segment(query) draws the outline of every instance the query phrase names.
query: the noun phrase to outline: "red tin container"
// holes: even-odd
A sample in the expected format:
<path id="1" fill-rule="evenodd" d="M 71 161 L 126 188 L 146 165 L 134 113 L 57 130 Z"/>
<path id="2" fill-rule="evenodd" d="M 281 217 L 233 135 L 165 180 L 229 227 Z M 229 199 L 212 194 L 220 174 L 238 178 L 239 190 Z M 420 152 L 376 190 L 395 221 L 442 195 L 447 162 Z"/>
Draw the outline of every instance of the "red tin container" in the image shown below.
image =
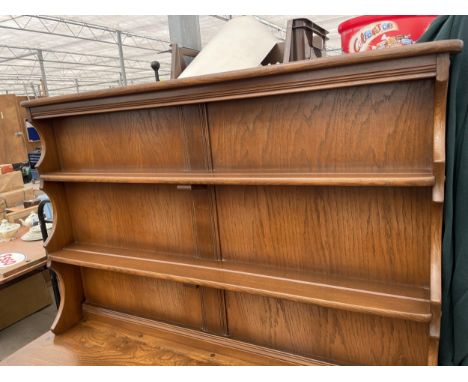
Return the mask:
<path id="1" fill-rule="evenodd" d="M 350 19 L 340 24 L 337 31 L 341 34 L 342 48 L 343 52 L 348 53 L 354 53 L 394 46 L 407 45 L 414 44 L 427 29 L 436 16 L 432 15 L 426 15 L 422 16 L 416 15 L 370 15 L 368 16 L 362 16 Z"/>

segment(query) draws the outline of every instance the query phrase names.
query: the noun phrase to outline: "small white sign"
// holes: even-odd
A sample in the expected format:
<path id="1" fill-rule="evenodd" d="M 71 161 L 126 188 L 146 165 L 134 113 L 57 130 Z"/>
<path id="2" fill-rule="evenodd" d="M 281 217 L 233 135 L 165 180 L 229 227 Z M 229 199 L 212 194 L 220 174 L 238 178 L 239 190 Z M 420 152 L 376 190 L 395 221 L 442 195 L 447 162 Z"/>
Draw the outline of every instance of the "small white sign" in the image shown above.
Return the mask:
<path id="1" fill-rule="evenodd" d="M 11 252 L 7 252 L 7 253 L 0 254 L 0 268 L 4 268 L 15 265 L 22 262 L 26 260 L 26 256 L 24 254 L 20 253 Z"/>

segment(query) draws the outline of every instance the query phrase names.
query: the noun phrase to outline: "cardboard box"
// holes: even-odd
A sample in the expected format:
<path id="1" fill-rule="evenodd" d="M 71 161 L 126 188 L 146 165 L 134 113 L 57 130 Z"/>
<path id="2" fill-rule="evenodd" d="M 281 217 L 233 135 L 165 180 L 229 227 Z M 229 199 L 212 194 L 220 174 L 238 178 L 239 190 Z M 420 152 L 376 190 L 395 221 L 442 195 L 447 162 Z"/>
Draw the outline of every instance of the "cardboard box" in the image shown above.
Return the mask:
<path id="1" fill-rule="evenodd" d="M 1 330 L 51 304 L 52 300 L 47 287 L 43 272 L 40 272 L 12 284 L 4 288 L 0 289 L 0 330 Z"/>
<path id="2" fill-rule="evenodd" d="M 0 193 L 0 200 L 4 201 L 6 207 L 14 207 L 19 205 L 23 205 L 24 200 L 34 199 L 34 192 L 32 188 L 27 188 L 23 187 L 23 189 L 21 189 Z"/>
<path id="3" fill-rule="evenodd" d="M 14 190 L 22 189 L 24 186 L 23 179 L 21 171 L 15 171 L 4 174 L 0 174 L 0 193 L 2 193 Z"/>
<path id="4" fill-rule="evenodd" d="M 19 222 L 19 219 L 24 219 L 29 216 L 30 213 L 33 212 L 37 213 L 38 209 L 38 205 L 26 208 L 22 207 L 24 206 L 10 207 L 5 209 L 5 219 L 6 219 L 11 223 L 15 223 Z"/>

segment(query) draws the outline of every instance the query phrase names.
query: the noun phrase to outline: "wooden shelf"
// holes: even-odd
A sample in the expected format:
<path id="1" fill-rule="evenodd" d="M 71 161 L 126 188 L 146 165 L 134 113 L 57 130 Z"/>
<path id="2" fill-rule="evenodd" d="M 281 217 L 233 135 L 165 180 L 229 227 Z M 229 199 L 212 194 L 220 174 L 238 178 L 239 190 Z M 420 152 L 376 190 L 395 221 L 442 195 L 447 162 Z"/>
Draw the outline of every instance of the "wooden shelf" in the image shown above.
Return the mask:
<path id="1" fill-rule="evenodd" d="M 326 362 L 290 354 L 227 338 L 222 338 L 198 331 L 91 306 L 84 304 L 84 319 L 65 333 L 58 335 L 48 332 L 0 362 L 0 365 L 46 365 L 50 366 L 77 365 L 108 365 L 157 366 L 202 365 L 206 366 L 287 365 L 330 365 Z"/>
<path id="2" fill-rule="evenodd" d="M 177 172 L 155 173 L 119 172 L 114 173 L 102 172 L 53 172 L 41 174 L 41 179 L 45 181 L 64 182 L 123 183 L 174 184 L 250 185 L 272 185 L 337 186 L 433 186 L 436 178 L 430 173 L 312 173 L 285 173 L 263 172 L 221 172 L 217 173 L 209 172 Z"/>
<path id="3" fill-rule="evenodd" d="M 305 274 L 301 272 L 262 267 L 254 265 L 212 261 L 164 253 L 136 250 L 130 250 L 75 244 L 48 255 L 52 261 L 80 266 L 126 273 L 240 292 L 244 292 L 314 304 L 326 307 L 373 314 L 422 322 L 430 322 L 431 316 L 428 290 L 424 288 L 396 285 L 391 285 L 375 282 L 343 278 L 335 276 L 316 274 Z"/>

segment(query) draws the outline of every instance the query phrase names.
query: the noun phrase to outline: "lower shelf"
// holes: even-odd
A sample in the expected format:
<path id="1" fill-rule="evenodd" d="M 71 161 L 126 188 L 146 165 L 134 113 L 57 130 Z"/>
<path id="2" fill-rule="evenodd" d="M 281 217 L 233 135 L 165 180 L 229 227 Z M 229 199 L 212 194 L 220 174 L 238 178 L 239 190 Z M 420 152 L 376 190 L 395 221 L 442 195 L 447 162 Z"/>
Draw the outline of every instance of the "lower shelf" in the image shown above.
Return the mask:
<path id="1" fill-rule="evenodd" d="M 385 284 L 373 281 L 347 279 L 342 277 L 281 270 L 252 265 L 213 261 L 148 251 L 119 249 L 75 244 L 48 255 L 51 261 L 73 265 L 132 274 L 228 290 L 255 294 L 305 303 L 309 303 L 331 308 L 347 310 L 421 322 L 430 322 L 431 318 L 429 291 L 425 288 Z"/>
<path id="2" fill-rule="evenodd" d="M 329 363 L 302 357 L 225 338 L 140 318 L 95 307 L 84 305 L 84 319 L 80 323 L 61 335 L 55 335 L 50 331 L 2 361 L 0 365 L 126 365 L 144 366 L 148 365 L 161 366 L 202 365 L 206 366 L 215 365 L 227 366 L 242 365 L 330 365 Z"/>

